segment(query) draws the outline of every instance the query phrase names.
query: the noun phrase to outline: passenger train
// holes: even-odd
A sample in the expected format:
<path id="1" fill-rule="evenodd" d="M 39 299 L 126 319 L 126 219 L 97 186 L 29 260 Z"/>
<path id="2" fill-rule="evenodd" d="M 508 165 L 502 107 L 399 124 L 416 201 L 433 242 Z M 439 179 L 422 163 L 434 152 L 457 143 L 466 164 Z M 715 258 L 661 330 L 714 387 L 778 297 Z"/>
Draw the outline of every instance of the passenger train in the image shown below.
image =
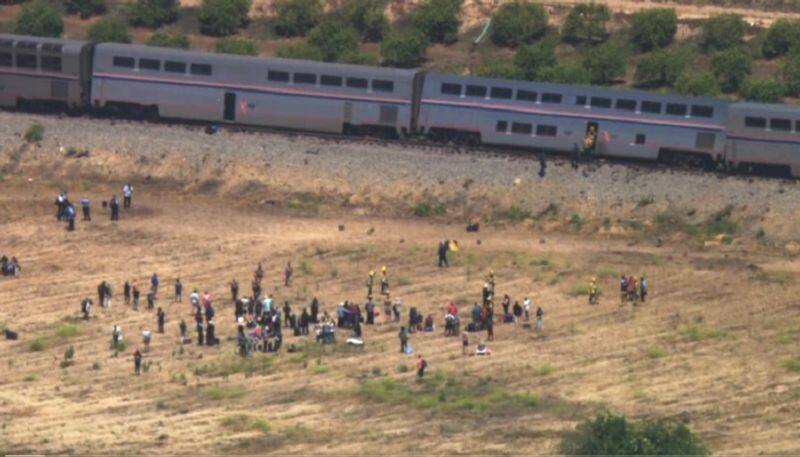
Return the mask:
<path id="1" fill-rule="evenodd" d="M 420 71 L 271 58 L 234 56 L 134 45 L 87 42 L 0 34 L 0 106 L 14 107 L 31 103 L 55 103 L 76 110 L 114 110 L 173 119 L 274 127 L 320 132 L 396 136 L 425 136 L 437 140 L 565 152 L 584 151 L 596 156 L 683 163 L 785 174 L 800 178 L 800 107 L 736 102 L 595 87 L 468 77 Z"/>

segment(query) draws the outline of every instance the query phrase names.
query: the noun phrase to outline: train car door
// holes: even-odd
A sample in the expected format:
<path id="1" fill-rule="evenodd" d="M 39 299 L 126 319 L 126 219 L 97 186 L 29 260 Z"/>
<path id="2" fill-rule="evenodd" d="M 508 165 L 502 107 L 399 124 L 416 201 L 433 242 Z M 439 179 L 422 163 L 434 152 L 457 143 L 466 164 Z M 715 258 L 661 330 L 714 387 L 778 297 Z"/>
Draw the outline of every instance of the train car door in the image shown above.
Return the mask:
<path id="1" fill-rule="evenodd" d="M 583 153 L 586 155 L 591 155 L 595 154 L 597 149 L 598 129 L 599 127 L 597 122 L 587 122 L 587 125 L 583 141 Z"/>
<path id="2" fill-rule="evenodd" d="M 223 119 L 227 121 L 236 121 L 236 94 L 234 93 L 226 92 L 224 96 L 224 112 Z"/>

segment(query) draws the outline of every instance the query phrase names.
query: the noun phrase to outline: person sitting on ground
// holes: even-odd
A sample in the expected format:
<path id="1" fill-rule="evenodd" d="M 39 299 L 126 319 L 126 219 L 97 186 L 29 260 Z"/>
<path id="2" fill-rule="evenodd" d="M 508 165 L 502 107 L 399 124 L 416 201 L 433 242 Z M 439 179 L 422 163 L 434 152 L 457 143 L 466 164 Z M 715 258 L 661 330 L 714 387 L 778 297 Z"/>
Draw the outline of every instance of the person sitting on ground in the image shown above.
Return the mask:
<path id="1" fill-rule="evenodd" d="M 427 333 L 436 331 L 435 330 L 435 326 L 433 316 L 429 314 L 425 319 L 424 324 L 424 332 L 428 332 Z"/>
<path id="2" fill-rule="evenodd" d="M 491 350 L 486 346 L 485 342 L 481 342 L 477 345 L 475 354 L 478 356 L 487 356 L 492 354 Z"/>

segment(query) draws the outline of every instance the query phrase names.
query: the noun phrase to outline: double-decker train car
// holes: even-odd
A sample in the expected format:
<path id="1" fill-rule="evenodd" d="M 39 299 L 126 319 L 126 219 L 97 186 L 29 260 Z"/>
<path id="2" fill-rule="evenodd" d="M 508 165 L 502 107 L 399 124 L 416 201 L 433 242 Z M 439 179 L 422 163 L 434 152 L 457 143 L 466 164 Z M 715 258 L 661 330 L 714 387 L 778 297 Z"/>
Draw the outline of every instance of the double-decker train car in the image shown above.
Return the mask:
<path id="1" fill-rule="evenodd" d="M 118 44 L 99 44 L 95 47 L 92 77 L 92 105 L 97 108 L 110 107 L 139 108 L 163 117 L 326 132 L 377 132 L 397 134 L 411 132 L 412 98 L 415 71 L 282 59 L 247 57 Z"/>
<path id="2" fill-rule="evenodd" d="M 524 82 L 428 73 L 420 102 L 419 129 L 434 138 L 449 138 L 490 144 L 564 151 L 584 150 L 587 135 L 591 135 L 590 152 L 596 155 L 649 160 L 676 160 L 711 164 L 723 157 L 725 144 L 725 121 L 728 103 L 717 100 L 681 97 L 644 92 L 615 90 L 585 86 Z"/>
<path id="3" fill-rule="evenodd" d="M 792 176 L 800 177 L 800 108 L 783 105 L 769 105 L 741 102 L 731 104 L 728 111 L 726 130 L 727 134 L 726 159 L 728 166 L 750 171 L 773 172 L 783 174 L 789 171 Z"/>
<path id="4" fill-rule="evenodd" d="M 89 82 L 91 67 L 91 43 L 81 41 L 0 34 L 0 106 L 13 107 L 30 103 L 43 102 L 61 105 L 70 108 L 84 107 L 88 101 L 90 89 Z"/>

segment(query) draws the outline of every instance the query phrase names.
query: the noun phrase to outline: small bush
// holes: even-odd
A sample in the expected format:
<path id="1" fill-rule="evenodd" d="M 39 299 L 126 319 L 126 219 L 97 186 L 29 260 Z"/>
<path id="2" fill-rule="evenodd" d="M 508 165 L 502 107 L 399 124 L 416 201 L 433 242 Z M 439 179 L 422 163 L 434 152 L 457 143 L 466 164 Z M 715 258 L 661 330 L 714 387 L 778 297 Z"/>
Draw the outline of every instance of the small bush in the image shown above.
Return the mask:
<path id="1" fill-rule="evenodd" d="M 155 405 L 157 410 L 160 411 L 161 411 L 165 410 L 169 408 L 168 404 L 163 400 L 158 400 Z"/>
<path id="2" fill-rule="evenodd" d="M 170 48 L 183 49 L 188 49 L 190 45 L 188 37 L 185 34 L 179 33 L 157 32 L 149 38 L 146 44 L 149 46 Z"/>
<path id="3" fill-rule="evenodd" d="M 506 209 L 500 209 L 496 210 L 494 214 L 494 218 L 498 220 L 507 220 L 512 223 L 518 223 L 524 220 L 533 217 L 530 211 L 525 210 L 516 206 L 512 206 Z"/>
<path id="4" fill-rule="evenodd" d="M 30 35 L 44 37 L 60 37 L 64 30 L 63 21 L 58 11 L 48 3 L 43 0 L 37 0 L 23 7 L 20 13 L 17 17 L 14 33 L 24 35 Z"/>
<path id="5" fill-rule="evenodd" d="M 228 38 L 220 38 L 215 44 L 215 52 L 224 54 L 245 55 L 254 56 L 259 54 L 253 42 L 248 40 L 236 38 Z"/>
<path id="6" fill-rule="evenodd" d="M 735 92 L 750 73 L 752 64 L 752 60 L 750 56 L 744 49 L 738 48 L 734 48 L 716 53 L 712 58 L 711 65 L 711 70 L 716 77 L 722 90 L 726 92 Z"/>
<path id="7" fill-rule="evenodd" d="M 322 3 L 318 0 L 280 0 L 274 3 L 275 15 L 275 30 L 277 34 L 288 37 L 297 36 L 302 36 L 316 26 L 323 17 L 324 12 Z"/>
<path id="8" fill-rule="evenodd" d="M 520 78 L 520 73 L 512 61 L 493 59 L 489 59 L 484 61 L 477 67 L 472 70 L 472 75 L 479 77 L 493 78 L 510 79 L 516 79 Z"/>
<path id="9" fill-rule="evenodd" d="M 590 80 L 592 84 L 608 85 L 624 76 L 627 64 L 627 60 L 626 52 L 622 47 L 609 43 L 597 47 L 585 56 L 583 63 L 590 74 Z"/>
<path id="10" fill-rule="evenodd" d="M 427 0 L 418 6 L 413 16 L 413 22 L 416 27 L 425 34 L 429 41 L 438 43 L 451 44 L 457 41 L 458 33 L 461 22 L 460 18 L 461 14 L 461 9 L 463 0 Z"/>
<path id="11" fill-rule="evenodd" d="M 518 49 L 514 58 L 514 63 L 521 77 L 527 80 L 537 80 L 541 69 L 555 64 L 556 60 L 554 46 L 548 42 L 541 42 L 535 44 L 523 46 Z"/>
<path id="12" fill-rule="evenodd" d="M 187 385 L 188 381 L 184 373 L 171 373 L 170 376 L 170 382 L 179 384 L 183 385 Z"/>
<path id="13" fill-rule="evenodd" d="M 588 3 L 582 3 L 574 6 L 565 19 L 561 29 L 561 36 L 563 41 L 574 44 L 581 43 L 591 44 L 595 42 L 602 41 L 609 35 L 606 29 L 606 24 L 611 17 L 608 7 L 604 4 Z"/>
<path id="14" fill-rule="evenodd" d="M 705 71 L 695 75 L 694 72 L 684 72 L 676 81 L 675 88 L 680 95 L 695 96 L 715 97 L 721 95 L 721 88 L 714 75 L 710 71 Z"/>
<path id="15" fill-rule="evenodd" d="M 636 68 L 635 79 L 639 85 L 650 87 L 673 86 L 683 72 L 684 68 L 684 61 L 680 54 L 673 52 L 658 51 L 642 56 L 638 63 Z"/>
<path id="16" fill-rule="evenodd" d="M 795 96 L 800 96 L 800 48 L 799 48 L 790 53 L 781 69 L 784 82 L 786 86 L 786 91 L 788 95 Z"/>
<path id="17" fill-rule="evenodd" d="M 551 66 L 541 68 L 537 71 L 538 79 L 542 81 L 555 83 L 568 84 L 590 84 L 591 78 L 591 74 L 588 69 L 581 64 L 576 62 L 568 62 L 566 63 L 561 63 Z"/>
<path id="18" fill-rule="evenodd" d="M 238 386 L 217 386 L 213 387 L 209 387 L 202 391 L 203 396 L 206 398 L 217 401 L 222 400 L 237 400 L 243 398 L 245 394 L 245 389 Z"/>
<path id="19" fill-rule="evenodd" d="M 570 217 L 569 221 L 569 225 L 574 229 L 578 230 L 582 227 L 584 222 L 580 215 L 578 214 L 574 214 Z"/>
<path id="20" fill-rule="evenodd" d="M 308 60 L 317 61 L 322 61 L 322 52 L 317 48 L 306 43 L 299 43 L 301 44 L 289 45 L 285 45 L 278 48 L 275 56 L 283 58 Z"/>
<path id="21" fill-rule="evenodd" d="M 741 95 L 748 101 L 764 103 L 781 103 L 785 95 L 785 87 L 779 80 L 771 79 L 752 78 L 744 81 L 741 86 L 740 91 Z"/>
<path id="22" fill-rule="evenodd" d="M 359 44 L 359 33 L 351 26 L 346 25 L 334 20 L 327 20 L 322 22 L 311 30 L 308 34 L 308 43 L 318 48 L 321 52 L 322 57 L 324 61 L 331 62 L 339 61 L 343 56 L 357 52 Z"/>
<path id="23" fill-rule="evenodd" d="M 36 381 L 38 379 L 37 375 L 33 374 L 29 374 L 31 375 L 27 375 L 22 378 L 22 381 L 27 383 Z"/>
<path id="24" fill-rule="evenodd" d="M 42 337 L 31 340 L 28 345 L 28 347 L 29 351 L 34 352 L 40 352 L 45 350 L 46 346 L 45 340 Z"/>
<path id="25" fill-rule="evenodd" d="M 226 359 L 219 362 L 199 367 L 195 369 L 195 376 L 221 377 L 225 377 L 240 373 L 247 375 L 268 373 L 272 370 L 274 362 L 274 358 L 267 356 L 255 356 L 253 357 L 244 359 L 240 358 Z M 186 378 L 181 373 L 177 378 L 177 382 L 184 383 Z"/>
<path id="26" fill-rule="evenodd" d="M 91 367 L 91 369 L 97 371 L 101 369 L 101 366 L 99 362 L 94 362 Z"/>
<path id="27" fill-rule="evenodd" d="M 131 39 L 127 24 L 121 18 L 115 17 L 105 17 L 93 24 L 88 30 L 87 35 L 87 39 L 95 43 L 111 42 L 114 43 L 130 43 Z"/>
<path id="28" fill-rule="evenodd" d="M 398 364 L 396 368 L 396 371 L 399 373 L 405 373 L 409 371 L 409 367 L 407 365 L 403 364 Z"/>
<path id="29" fill-rule="evenodd" d="M 421 32 L 416 30 L 406 32 L 396 31 L 390 32 L 383 41 L 381 45 L 380 52 L 383 64 L 396 67 L 405 68 L 412 68 L 417 66 L 424 60 L 426 49 L 428 45 L 427 37 Z"/>
<path id="30" fill-rule="evenodd" d="M 345 5 L 343 9 L 344 15 L 349 23 L 360 33 L 361 37 L 364 41 L 373 42 L 381 41 L 389 28 L 389 22 L 385 14 L 386 0 L 350 0 Z"/>
<path id="31" fill-rule="evenodd" d="M 28 128 L 25 133 L 24 136 L 25 141 L 30 143 L 35 142 L 40 142 L 43 140 L 45 128 L 41 124 L 35 123 Z"/>
<path id="32" fill-rule="evenodd" d="M 180 3 L 176 0 L 137 0 L 129 6 L 128 15 L 129 20 L 132 25 L 152 28 L 156 28 L 166 24 L 174 22 L 178 17 Z"/>
<path id="33" fill-rule="evenodd" d="M 203 0 L 199 10 L 198 18 L 200 23 L 200 31 L 205 34 L 215 36 L 226 36 L 234 33 L 237 29 L 246 25 L 248 21 L 248 15 L 251 3 L 250 0 Z"/>
<path id="34" fill-rule="evenodd" d="M 702 29 L 702 39 L 704 48 L 708 50 L 725 50 L 737 46 L 742 43 L 746 25 L 741 16 L 736 14 L 723 14 L 710 17 L 704 21 Z"/>
<path id="35" fill-rule="evenodd" d="M 636 207 L 639 208 L 643 208 L 650 205 L 654 203 L 655 201 L 654 197 L 651 195 L 647 195 L 649 196 L 642 197 L 637 203 Z"/>
<path id="36" fill-rule="evenodd" d="M 650 359 L 657 359 L 665 357 L 667 355 L 667 351 L 664 348 L 660 347 L 653 347 L 648 350 L 647 355 Z"/>
<path id="37" fill-rule="evenodd" d="M 779 19 L 772 24 L 767 32 L 762 45 L 762 53 L 767 58 L 775 58 L 787 54 L 792 48 L 797 49 L 800 44 L 800 21 L 796 20 L 783 19 Z"/>
<path id="38" fill-rule="evenodd" d="M 57 337 L 65 339 L 75 337 L 82 333 L 82 329 L 76 325 L 67 323 L 62 325 L 57 328 L 56 333 Z"/>
<path id="39" fill-rule="evenodd" d="M 639 11 L 632 16 L 631 31 L 631 40 L 643 51 L 649 51 L 666 46 L 671 43 L 677 30 L 677 15 L 675 10 L 671 8 L 653 8 Z"/>
<path id="40" fill-rule="evenodd" d="M 795 357 L 797 358 L 790 359 L 784 362 L 784 368 L 792 372 L 800 372 L 800 358 Z"/>
<path id="41" fill-rule="evenodd" d="M 65 351 L 64 356 L 64 360 L 69 361 L 73 360 L 75 352 L 74 346 L 70 345 L 69 345 Z"/>
<path id="42" fill-rule="evenodd" d="M 534 374 L 537 376 L 541 377 L 545 377 L 551 375 L 555 370 L 552 366 L 548 364 L 545 364 L 535 369 Z"/>
<path id="43" fill-rule="evenodd" d="M 492 32 L 491 39 L 495 45 L 513 47 L 531 42 L 545 34 L 548 21 L 548 15 L 542 5 L 515 0 L 515 1 L 501 5 L 492 17 Z"/>
<path id="44" fill-rule="evenodd" d="M 85 19 L 95 15 L 99 15 L 105 13 L 107 9 L 105 0 L 66 0 L 64 2 L 67 13 L 72 14 L 78 14 L 81 19 Z"/>
<path id="45" fill-rule="evenodd" d="M 710 339 L 721 338 L 725 338 L 729 335 L 727 331 L 721 330 L 712 330 L 695 324 L 691 324 L 682 330 L 683 335 L 693 342 L 698 342 Z"/>

